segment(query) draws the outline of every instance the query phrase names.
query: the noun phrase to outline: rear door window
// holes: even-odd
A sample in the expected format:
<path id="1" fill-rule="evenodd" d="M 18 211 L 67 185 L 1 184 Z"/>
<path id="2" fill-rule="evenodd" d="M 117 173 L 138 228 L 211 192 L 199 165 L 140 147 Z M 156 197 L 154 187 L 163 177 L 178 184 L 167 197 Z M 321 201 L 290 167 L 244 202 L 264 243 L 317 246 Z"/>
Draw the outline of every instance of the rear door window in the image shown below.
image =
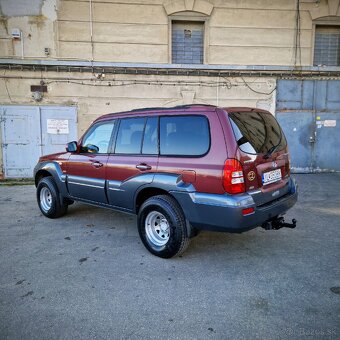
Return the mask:
<path id="1" fill-rule="evenodd" d="M 267 153 L 273 150 L 279 151 L 285 148 L 287 145 L 285 137 L 275 117 L 268 113 L 250 111 L 252 112 L 235 112 L 229 113 L 229 117 L 234 133 L 235 137 L 240 149 L 244 152 L 252 154 Z"/>
<path id="2" fill-rule="evenodd" d="M 195 157 L 202 156 L 207 153 L 210 147 L 210 141 L 209 124 L 207 118 L 203 116 L 197 116 L 191 115 L 189 116 L 165 116 L 160 118 L 160 154 L 167 156 L 191 156 Z"/>
<path id="3" fill-rule="evenodd" d="M 146 119 L 144 118 L 130 118 L 126 119 L 122 119 L 120 122 L 116 141 L 115 154 L 140 154 L 141 152 L 142 142 L 144 127 Z"/>

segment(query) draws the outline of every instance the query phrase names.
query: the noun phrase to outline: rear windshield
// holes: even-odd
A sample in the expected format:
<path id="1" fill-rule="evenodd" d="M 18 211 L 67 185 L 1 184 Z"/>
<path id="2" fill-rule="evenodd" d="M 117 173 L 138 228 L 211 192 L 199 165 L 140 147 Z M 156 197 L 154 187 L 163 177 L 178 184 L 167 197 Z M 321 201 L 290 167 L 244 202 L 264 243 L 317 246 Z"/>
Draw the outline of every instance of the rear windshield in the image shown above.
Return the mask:
<path id="1" fill-rule="evenodd" d="M 252 154 L 265 153 L 272 152 L 275 148 L 275 151 L 279 151 L 285 148 L 287 144 L 285 137 L 276 119 L 270 113 L 256 112 L 253 111 L 249 112 L 237 112 L 229 113 L 229 117 L 234 133 L 235 137 L 240 149 L 244 152 Z"/>

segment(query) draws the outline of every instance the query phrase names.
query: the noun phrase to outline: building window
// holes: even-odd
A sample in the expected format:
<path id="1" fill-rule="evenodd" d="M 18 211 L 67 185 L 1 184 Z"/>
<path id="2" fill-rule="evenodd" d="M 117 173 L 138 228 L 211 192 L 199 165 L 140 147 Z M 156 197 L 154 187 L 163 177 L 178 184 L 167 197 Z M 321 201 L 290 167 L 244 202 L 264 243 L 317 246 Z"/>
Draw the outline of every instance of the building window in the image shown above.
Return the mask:
<path id="1" fill-rule="evenodd" d="M 340 66 L 340 26 L 332 25 L 316 25 L 315 30 L 315 35 L 314 58 L 314 65 Z"/>
<path id="2" fill-rule="evenodd" d="M 204 53 L 203 42 L 204 22 L 180 21 L 172 21 L 172 63 L 177 64 L 203 64 L 203 57 Z"/>

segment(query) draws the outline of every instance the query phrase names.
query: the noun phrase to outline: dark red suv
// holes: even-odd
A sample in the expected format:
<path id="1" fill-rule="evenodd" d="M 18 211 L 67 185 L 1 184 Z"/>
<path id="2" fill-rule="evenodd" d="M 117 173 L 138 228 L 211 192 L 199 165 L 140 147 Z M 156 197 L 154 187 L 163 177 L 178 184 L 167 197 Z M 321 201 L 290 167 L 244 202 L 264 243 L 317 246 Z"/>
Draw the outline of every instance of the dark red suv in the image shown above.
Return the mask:
<path id="1" fill-rule="evenodd" d="M 66 213 L 68 205 L 74 200 L 138 215 L 138 230 L 143 243 L 150 252 L 161 257 L 168 258 L 183 252 L 192 236 L 200 229 L 231 232 L 242 232 L 260 226 L 269 229 L 278 229 L 282 227 L 295 227 L 295 221 L 291 224 L 285 222 L 281 216 L 297 202 L 297 188 L 295 182 L 290 176 L 289 156 L 285 137 L 275 118 L 267 111 L 249 108 L 223 108 L 207 105 L 190 105 L 171 108 L 153 108 L 106 115 L 96 119 L 77 144 L 73 141 L 67 145 L 67 152 L 60 153 L 41 157 L 34 171 L 38 205 L 45 216 L 52 218 L 59 217 Z"/>

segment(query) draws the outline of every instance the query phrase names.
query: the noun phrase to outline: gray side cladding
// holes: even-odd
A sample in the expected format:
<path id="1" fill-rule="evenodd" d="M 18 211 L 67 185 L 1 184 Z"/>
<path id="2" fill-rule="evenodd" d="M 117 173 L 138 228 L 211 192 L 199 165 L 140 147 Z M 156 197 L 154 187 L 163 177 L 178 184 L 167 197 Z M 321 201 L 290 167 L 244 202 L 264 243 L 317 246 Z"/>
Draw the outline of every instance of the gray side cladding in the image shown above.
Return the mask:
<path id="1" fill-rule="evenodd" d="M 58 163 L 49 161 L 48 162 L 44 162 L 38 163 L 34 169 L 34 177 L 35 179 L 40 170 L 41 171 L 46 171 L 51 174 L 55 181 L 61 194 L 64 196 L 68 196 L 68 193 L 66 183 L 66 175 L 64 175 Z"/>

